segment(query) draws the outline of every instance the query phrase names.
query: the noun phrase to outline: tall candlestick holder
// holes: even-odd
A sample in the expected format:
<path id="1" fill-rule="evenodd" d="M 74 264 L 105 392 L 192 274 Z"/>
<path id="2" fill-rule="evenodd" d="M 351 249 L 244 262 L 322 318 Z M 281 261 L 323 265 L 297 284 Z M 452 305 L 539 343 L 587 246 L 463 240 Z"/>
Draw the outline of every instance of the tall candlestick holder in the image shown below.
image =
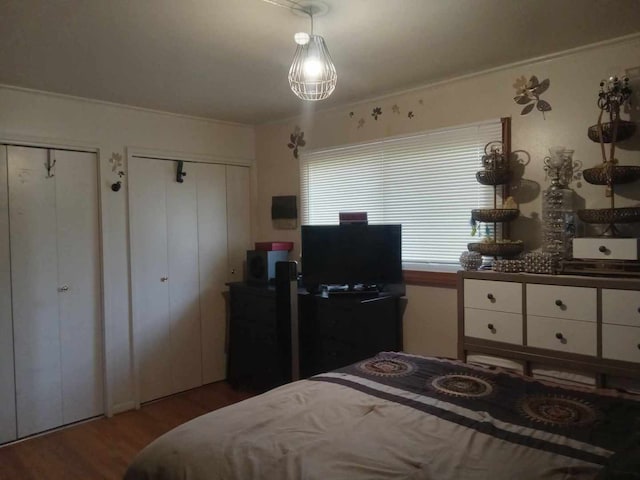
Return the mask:
<path id="1" fill-rule="evenodd" d="M 544 159 L 544 168 L 551 180 L 551 186 L 543 192 L 542 198 L 543 244 L 542 251 L 552 255 L 555 270 L 558 266 L 560 260 L 571 258 L 572 254 L 572 241 L 575 235 L 574 192 L 568 186 L 572 179 L 574 166 L 573 157 L 574 151 L 561 147 L 553 147 L 549 149 L 550 155 Z"/>

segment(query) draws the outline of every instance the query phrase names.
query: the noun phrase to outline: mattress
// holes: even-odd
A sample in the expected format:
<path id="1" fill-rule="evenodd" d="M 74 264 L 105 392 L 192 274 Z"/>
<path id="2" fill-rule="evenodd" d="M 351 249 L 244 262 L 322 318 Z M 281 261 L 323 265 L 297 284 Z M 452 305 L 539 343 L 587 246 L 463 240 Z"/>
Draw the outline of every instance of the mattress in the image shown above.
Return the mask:
<path id="1" fill-rule="evenodd" d="M 584 390 L 540 382 L 503 370 L 469 366 L 458 361 L 387 352 L 347 367 L 290 384 L 192 420 L 157 439 L 140 452 L 125 474 L 125 480 L 343 479 L 569 479 L 640 478 L 640 451 L 638 440 L 640 421 L 640 401 L 608 391 Z"/>

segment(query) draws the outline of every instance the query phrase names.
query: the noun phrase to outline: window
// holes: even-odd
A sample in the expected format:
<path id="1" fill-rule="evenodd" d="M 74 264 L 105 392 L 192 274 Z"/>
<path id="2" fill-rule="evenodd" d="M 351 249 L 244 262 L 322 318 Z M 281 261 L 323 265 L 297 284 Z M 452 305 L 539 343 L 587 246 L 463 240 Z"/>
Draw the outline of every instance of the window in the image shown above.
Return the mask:
<path id="1" fill-rule="evenodd" d="M 478 184 L 474 175 L 481 167 L 481 160 L 486 143 L 502 139 L 502 125 L 500 120 L 467 126 L 426 132 L 416 135 L 397 137 L 366 143 L 303 153 L 300 164 L 302 223 L 317 225 L 338 223 L 338 213 L 342 211 L 367 211 L 370 224 L 399 223 L 403 225 L 403 263 L 458 263 L 460 253 L 467 250 L 466 244 L 471 241 L 470 209 L 493 206 L 493 188 Z"/>

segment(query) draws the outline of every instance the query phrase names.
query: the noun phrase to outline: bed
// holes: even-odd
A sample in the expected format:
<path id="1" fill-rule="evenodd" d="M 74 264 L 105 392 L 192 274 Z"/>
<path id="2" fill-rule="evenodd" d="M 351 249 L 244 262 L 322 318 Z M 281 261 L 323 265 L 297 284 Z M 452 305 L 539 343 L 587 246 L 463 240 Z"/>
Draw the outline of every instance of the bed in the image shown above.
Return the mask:
<path id="1" fill-rule="evenodd" d="M 609 391 L 574 388 L 533 380 L 503 369 L 472 366 L 453 360 L 388 352 L 338 370 L 295 382 L 192 420 L 157 439 L 140 452 L 127 471 L 124 480 L 345 479 L 573 479 L 640 478 L 640 398 Z"/>

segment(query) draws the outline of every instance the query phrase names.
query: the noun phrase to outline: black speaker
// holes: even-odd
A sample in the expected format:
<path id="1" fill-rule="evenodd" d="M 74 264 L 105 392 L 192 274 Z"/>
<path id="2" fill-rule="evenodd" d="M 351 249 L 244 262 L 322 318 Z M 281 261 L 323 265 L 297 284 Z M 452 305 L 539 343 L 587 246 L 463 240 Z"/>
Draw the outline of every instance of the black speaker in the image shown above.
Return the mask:
<path id="1" fill-rule="evenodd" d="M 284 250 L 267 251 L 265 250 L 248 250 L 247 255 L 246 267 L 247 269 L 247 282 L 257 284 L 266 284 L 276 276 L 275 262 L 288 261 L 288 251 Z"/>
<path id="2" fill-rule="evenodd" d="M 297 262 L 277 262 L 275 282 L 277 331 L 279 355 L 279 364 L 282 377 L 287 382 L 300 380 L 298 301 Z"/>

